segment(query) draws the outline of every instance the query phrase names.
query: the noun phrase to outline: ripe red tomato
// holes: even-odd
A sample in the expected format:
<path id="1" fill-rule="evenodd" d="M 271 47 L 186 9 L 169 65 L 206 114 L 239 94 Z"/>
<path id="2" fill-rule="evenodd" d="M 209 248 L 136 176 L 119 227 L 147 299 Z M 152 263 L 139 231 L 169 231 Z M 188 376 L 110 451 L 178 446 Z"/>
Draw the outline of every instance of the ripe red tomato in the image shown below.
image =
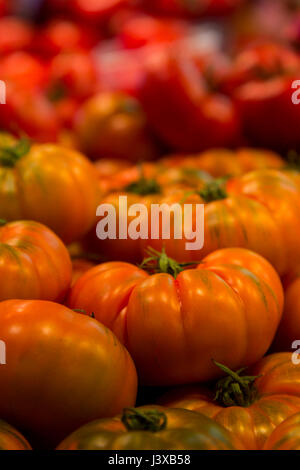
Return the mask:
<path id="1" fill-rule="evenodd" d="M 266 356 L 253 367 L 248 370 L 235 374 L 227 368 L 222 366 L 225 377 L 219 380 L 213 390 L 198 386 L 182 387 L 169 392 L 158 401 L 162 404 L 174 408 L 181 408 L 198 412 L 207 416 L 223 426 L 239 440 L 247 450 L 255 450 L 263 448 L 271 448 L 272 443 L 283 433 L 277 433 L 277 427 L 282 428 L 284 420 L 300 410 L 300 371 L 299 366 L 292 364 L 291 353 L 280 353 Z"/>
<path id="2" fill-rule="evenodd" d="M 90 20 L 94 22 L 101 22 L 106 20 L 115 13 L 122 7 L 127 6 L 131 0 L 68 0 L 69 4 L 72 9 L 78 16 L 80 18 L 84 17 L 85 19 Z"/>
<path id="3" fill-rule="evenodd" d="M 300 121 L 300 107 L 292 103 L 293 81 L 298 78 L 300 70 L 300 61 L 299 56 L 287 47 L 271 43 L 264 43 L 246 49 L 237 56 L 227 87 L 234 89 L 233 97 L 238 108 L 241 118 L 245 135 L 253 144 L 281 150 L 288 150 L 299 147 L 300 143 L 298 128 Z"/>
<path id="4" fill-rule="evenodd" d="M 38 58 L 29 53 L 22 51 L 17 51 L 0 58 L 1 79 L 7 84 L 12 84 L 15 88 L 15 93 L 28 89 L 30 90 L 44 87 L 48 81 L 48 69 L 44 63 Z"/>
<path id="5" fill-rule="evenodd" d="M 71 280 L 71 261 L 67 250 L 61 241 L 51 230 L 44 226 L 35 222 L 22 221 L 5 224 L 3 221 L 0 230 L 0 301 L 16 298 L 21 299 L 35 299 L 55 301 L 63 301 L 69 287 Z"/>
<path id="6" fill-rule="evenodd" d="M 78 23 L 65 19 L 55 19 L 44 25 L 39 33 L 35 47 L 42 55 L 50 56 L 54 56 L 62 52 L 66 52 L 82 50 L 89 50 L 94 46 L 95 46 L 100 38 L 100 33 L 93 30 L 90 26 L 88 27 L 83 24 Z"/>
<path id="7" fill-rule="evenodd" d="M 81 100 L 85 99 L 92 95 L 96 90 L 98 80 L 97 69 L 94 61 L 91 56 L 85 52 L 75 51 L 61 53 L 55 56 L 50 63 L 48 93 L 55 101 L 55 94 L 57 98 L 72 97 Z"/>
<path id="8" fill-rule="evenodd" d="M 0 19 L 0 54 L 2 55 L 13 52 L 23 50 L 27 50 L 32 46 L 34 39 L 35 35 L 35 31 L 32 25 L 28 23 L 24 20 L 17 17 L 13 17 L 8 16 Z"/>
<path id="9" fill-rule="evenodd" d="M 187 269 L 167 257 L 164 253 L 160 255 L 152 252 L 148 268 L 156 274 L 150 275 L 144 270 L 133 265 L 120 262 L 104 263 L 88 271 L 74 284 L 69 296 L 68 305 L 72 308 L 84 309 L 88 313 L 94 312 L 96 318 L 115 332 L 131 353 L 137 367 L 141 381 L 149 385 L 166 385 L 190 383 L 209 380 L 217 377 L 220 373 L 212 362 L 211 357 L 234 368 L 253 363 L 262 357 L 269 348 L 281 318 L 283 303 L 283 292 L 279 277 L 269 263 L 258 255 L 247 250 L 232 248 L 217 251 L 211 254 L 195 269 Z"/>
<path id="10" fill-rule="evenodd" d="M 134 405 L 136 396 L 137 382 L 135 367 L 128 353 L 111 332 L 95 320 L 85 315 L 76 313 L 61 305 L 44 301 L 30 301 L 12 300 L 0 303 L 0 336 L 6 347 L 6 364 L 2 364 L 0 370 L 0 413 L 3 418 L 18 428 L 29 438 L 30 442 L 49 448 L 56 445 L 71 432 L 84 424 L 96 419 L 113 416 L 118 413 L 125 407 Z"/>
<path id="11" fill-rule="evenodd" d="M 211 147 L 230 146 L 237 140 L 239 133 L 239 124 L 237 115 L 233 104 L 229 98 L 219 93 L 211 93 L 204 77 L 186 50 L 175 49 L 160 50 L 149 59 L 145 78 L 140 88 L 139 97 L 151 125 L 158 135 L 169 145 L 176 150 L 186 152 L 197 152 Z"/>

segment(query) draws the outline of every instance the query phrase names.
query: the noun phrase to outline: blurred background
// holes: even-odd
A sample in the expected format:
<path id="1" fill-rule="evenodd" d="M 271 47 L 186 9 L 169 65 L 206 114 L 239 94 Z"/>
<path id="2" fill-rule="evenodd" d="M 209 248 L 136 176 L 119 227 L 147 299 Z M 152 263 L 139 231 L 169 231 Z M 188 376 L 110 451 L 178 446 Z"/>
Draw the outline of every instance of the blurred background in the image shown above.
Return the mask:
<path id="1" fill-rule="evenodd" d="M 300 107 L 291 102 L 292 85 L 300 76 L 300 1 L 294 0 L 18 0 L 0 0 L 0 79 L 6 83 L 6 104 L 0 106 L 0 127 L 17 135 L 25 135 L 37 141 L 55 141 L 81 150 L 92 159 L 105 158 L 125 159 L 133 162 L 157 158 L 168 153 L 192 153 L 215 147 L 259 146 L 277 150 L 283 154 L 300 149 Z"/>

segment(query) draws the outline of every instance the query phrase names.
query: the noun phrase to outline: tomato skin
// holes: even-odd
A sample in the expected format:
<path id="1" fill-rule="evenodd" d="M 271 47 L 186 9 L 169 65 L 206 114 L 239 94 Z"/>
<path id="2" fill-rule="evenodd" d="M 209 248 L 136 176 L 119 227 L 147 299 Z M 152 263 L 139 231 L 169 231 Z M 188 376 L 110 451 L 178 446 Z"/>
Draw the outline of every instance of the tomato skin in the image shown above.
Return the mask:
<path id="1" fill-rule="evenodd" d="M 280 155 L 264 149 L 241 148 L 236 151 L 225 149 L 211 149 L 201 153 L 189 156 L 177 154 L 167 157 L 162 160 L 162 164 L 170 168 L 177 167 L 182 167 L 199 169 L 207 172 L 217 179 L 226 176 L 238 176 L 251 171 L 268 168 L 283 168 L 286 162 L 280 157 Z"/>
<path id="2" fill-rule="evenodd" d="M 14 16 L 7 16 L 0 19 L 0 52 L 1 56 L 7 54 L 17 51 L 26 50 L 30 49 L 34 40 L 35 33 L 34 29 L 30 24 L 23 20 Z"/>
<path id="3" fill-rule="evenodd" d="M 96 66 L 91 56 L 85 52 L 77 51 L 72 52 L 64 52 L 57 55 L 53 58 L 50 64 L 49 81 L 49 91 L 53 90 L 54 94 L 56 89 L 60 89 L 61 87 L 63 97 L 68 96 L 82 100 L 86 99 L 96 91 L 96 86 L 98 79 Z"/>
<path id="4" fill-rule="evenodd" d="M 96 44 L 99 38 L 99 34 L 97 34 L 89 27 L 64 19 L 56 19 L 50 21 L 39 33 L 36 47 L 39 53 L 48 57 L 52 57 L 64 51 L 89 50 Z"/>
<path id="5" fill-rule="evenodd" d="M 24 221 L 19 221 L 6 224 L 0 228 L 0 276 L 1 280 L 0 285 L 0 301 L 14 298 L 25 299 L 35 299 L 55 301 L 63 301 L 71 281 L 71 261 L 67 250 L 61 241 L 50 229 L 36 222 Z"/>
<path id="6" fill-rule="evenodd" d="M 241 448 L 239 442 L 223 428 L 205 417 L 185 410 L 181 410 L 169 409 L 158 406 L 146 406 L 135 409 L 141 413 L 152 409 L 164 413 L 167 418 L 167 428 L 156 432 L 146 431 L 128 431 L 119 416 L 112 419 L 102 419 L 89 424 L 76 431 L 68 437 L 58 446 L 57 450 L 159 450 L 163 449 L 167 450 L 180 449 L 193 450 L 233 450 Z"/>
<path id="7" fill-rule="evenodd" d="M 239 135 L 239 120 L 230 98 L 218 93 L 209 93 L 207 85 L 204 79 L 190 55 L 179 47 L 169 48 L 156 53 L 148 62 L 144 80 L 140 87 L 139 97 L 151 125 L 159 137 L 166 143 L 177 151 L 190 152 L 196 152 L 213 147 L 231 146 L 237 139 Z"/>
<path id="8" fill-rule="evenodd" d="M 79 112 L 75 124 L 75 128 L 78 134 L 80 146 L 83 152 L 93 159 L 106 158 L 124 159 L 133 162 L 150 159 L 155 156 L 156 152 L 151 139 L 147 132 L 145 116 L 137 100 L 123 93 L 117 92 L 105 92 L 94 96 L 85 102 Z"/>
<path id="9" fill-rule="evenodd" d="M 38 89 L 44 87 L 48 80 L 48 71 L 46 65 L 38 58 L 28 52 L 20 51 L 15 52 L 0 58 L 1 78 L 6 84 L 11 83 L 12 85 L 21 89 Z"/>
<path id="10" fill-rule="evenodd" d="M 284 420 L 279 426 L 277 426 L 267 440 L 262 450 L 300 450 L 299 440 L 300 434 L 300 411 Z"/>
<path id="11" fill-rule="evenodd" d="M 2 417 L 24 432 L 31 442 L 50 447 L 57 445 L 63 438 L 80 426 L 94 419 L 113 416 L 125 407 L 134 405 L 137 385 L 135 367 L 128 353 L 111 332 L 95 320 L 85 315 L 74 312 L 61 305 L 44 301 L 24 301 L 13 300 L 0 303 L 1 326 L 0 330 L 1 338 L 6 344 L 6 363 L 0 370 L 1 397 L 0 412 Z"/>
<path id="12" fill-rule="evenodd" d="M 31 446 L 23 436 L 14 428 L 4 421 L 0 420 L 0 450 L 31 450 Z"/>
<path id="13" fill-rule="evenodd" d="M 299 219 L 298 215 L 300 208 L 300 192 L 295 180 L 286 173 L 277 170 L 267 169 L 254 171 L 228 181 L 226 185 L 227 198 L 206 203 L 204 209 L 204 247 L 200 250 L 189 251 L 185 249 L 186 240 L 184 236 L 181 240 L 147 240 L 149 245 L 161 251 L 163 243 L 168 254 L 182 262 L 200 260 L 205 256 L 218 249 L 229 247 L 241 247 L 249 249 L 263 256 L 273 265 L 280 275 L 284 275 L 299 264 L 300 253 L 297 233 L 299 229 L 298 225 Z M 199 196 L 198 203 L 204 202 Z M 192 224 L 195 226 L 195 219 Z"/>
<path id="14" fill-rule="evenodd" d="M 80 18 L 84 17 L 87 20 L 94 22 L 102 22 L 106 20 L 120 9 L 120 8 L 125 7 L 129 4 L 129 0 L 105 0 L 103 3 L 103 0 L 74 0 L 72 1 L 68 0 L 70 7 L 76 14 Z"/>
<path id="15" fill-rule="evenodd" d="M 27 218 L 43 223 L 48 226 L 66 242 L 69 243 L 83 236 L 91 228 L 95 221 L 99 194 L 99 188 L 96 174 L 92 165 L 83 155 L 75 151 L 52 144 L 38 145 L 34 144 L 26 154 L 17 161 L 14 167 L 0 166 L 1 181 L 4 181 L 0 186 L 0 217 L 9 221 Z M 8 187 L 13 189 L 8 192 Z M 5 137 L 1 136 L 2 142 Z"/>
<path id="16" fill-rule="evenodd" d="M 255 384 L 258 390 L 258 397 L 249 407 L 235 406 L 223 407 L 213 400 L 214 396 L 209 390 L 199 386 L 187 387 L 182 387 L 166 393 L 159 401 L 162 405 L 196 411 L 213 419 L 223 426 L 240 440 L 247 450 L 262 449 L 267 439 L 275 428 L 288 417 L 300 410 L 300 379 L 299 368 L 292 363 L 290 352 L 268 355 L 249 370 L 249 375 L 262 375 L 256 379 Z"/>
<path id="17" fill-rule="evenodd" d="M 76 258 L 72 260 L 72 280 L 71 285 L 74 285 L 77 280 L 86 272 L 90 269 L 95 266 L 95 263 L 87 259 L 83 258 Z"/>
<path id="18" fill-rule="evenodd" d="M 254 253 L 239 249 L 225 249 L 210 255 L 195 269 L 183 271 L 174 279 L 171 275 L 162 273 L 150 276 L 144 271 L 130 264 L 118 262 L 105 263 L 90 270 L 77 281 L 71 290 L 68 301 L 69 307 L 83 309 L 87 312 L 94 312 L 96 318 L 114 331 L 120 340 L 125 343 L 134 358 L 142 382 L 149 385 L 167 385 L 205 381 L 216 377 L 218 372 L 211 361 L 212 357 L 221 362 L 237 367 L 243 364 L 250 364 L 260 359 L 270 346 L 281 317 L 283 302 L 282 286 L 276 273 L 267 261 Z M 232 337 L 235 337 L 235 349 L 232 348 Z M 219 312 L 219 317 L 212 313 Z"/>
<path id="19" fill-rule="evenodd" d="M 300 340 L 300 302 L 299 297 L 300 279 L 299 274 L 292 282 L 288 284 L 285 290 L 285 305 L 282 319 L 280 324 L 272 347 L 276 351 L 287 351 L 296 350 L 293 346 L 294 341 Z"/>

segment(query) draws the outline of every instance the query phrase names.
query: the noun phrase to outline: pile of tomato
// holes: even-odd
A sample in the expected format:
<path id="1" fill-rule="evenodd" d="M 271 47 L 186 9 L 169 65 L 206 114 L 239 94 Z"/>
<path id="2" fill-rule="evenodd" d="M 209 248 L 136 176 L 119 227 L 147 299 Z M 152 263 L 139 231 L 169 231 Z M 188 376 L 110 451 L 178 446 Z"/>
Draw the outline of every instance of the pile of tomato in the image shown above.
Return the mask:
<path id="1" fill-rule="evenodd" d="M 119 450 L 255 450 L 300 449 L 300 363 L 297 349 L 300 345 L 300 103 L 300 5 L 290 1 L 254 2 L 243 0 L 47 0 L 43 2 L 0 1 L 0 79 L 3 83 L 0 110 L 0 449 Z M 174 205 L 184 212 L 186 205 L 203 207 L 203 244 L 189 250 L 189 246 L 200 225 L 195 211 L 184 225 L 184 235 L 177 237 L 178 219 L 169 212 Z M 99 225 L 106 217 L 99 207 L 112 207 L 116 218 L 115 237 L 99 236 Z M 134 227 L 147 226 L 147 236 L 130 238 L 127 225 L 134 222 L 135 204 L 150 210 Z M 169 237 L 163 236 L 161 225 L 153 227 L 150 207 L 161 205 L 161 222 L 169 214 Z"/>

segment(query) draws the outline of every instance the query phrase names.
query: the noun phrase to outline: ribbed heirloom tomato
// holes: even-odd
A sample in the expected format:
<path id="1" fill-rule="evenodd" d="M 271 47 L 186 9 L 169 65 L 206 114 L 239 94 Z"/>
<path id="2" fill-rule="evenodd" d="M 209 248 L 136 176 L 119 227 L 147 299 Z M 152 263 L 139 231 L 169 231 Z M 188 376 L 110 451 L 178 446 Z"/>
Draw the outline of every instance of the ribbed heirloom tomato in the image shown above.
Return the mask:
<path id="1" fill-rule="evenodd" d="M 189 383 L 212 379 L 221 374 L 211 361 L 212 357 L 234 368 L 251 364 L 260 359 L 270 346 L 280 320 L 283 306 L 283 293 L 279 278 L 272 266 L 264 259 L 255 253 L 241 249 L 224 249 L 211 254 L 195 269 L 185 269 L 186 267 L 167 257 L 165 253 L 157 254 L 153 252 L 143 267 L 156 274 L 150 275 L 144 270 L 133 265 L 121 262 L 104 263 L 88 271 L 77 281 L 71 290 L 68 305 L 72 308 L 84 309 L 88 313 L 93 312 L 96 318 L 111 329 L 126 346 L 132 355 L 143 383 L 154 385 L 167 385 Z"/>
<path id="2" fill-rule="evenodd" d="M 58 446 L 58 450 L 174 450 L 179 449 L 184 450 L 233 450 L 241 448 L 241 445 L 235 437 L 229 433 L 221 426 L 204 416 L 185 410 L 164 408 L 159 406 L 144 406 L 144 407 L 124 409 L 122 416 L 110 419 L 103 419 L 88 424 L 76 431 L 68 437 Z"/>
<path id="3" fill-rule="evenodd" d="M 31 446 L 23 436 L 14 428 L 4 421 L 0 420 L 0 450 L 31 450 Z"/>
<path id="4" fill-rule="evenodd" d="M 225 373 L 230 375 L 219 380 L 216 385 L 215 394 L 210 390 L 200 386 L 188 387 L 183 387 L 167 393 L 159 402 L 167 406 L 196 411 L 213 419 L 227 429 L 238 439 L 242 442 L 246 449 L 261 449 L 271 432 L 284 420 L 300 410 L 300 370 L 298 365 L 293 365 L 290 353 L 279 353 L 267 356 L 260 361 L 252 368 L 241 374 L 242 370 L 235 373 L 220 365 Z"/>
<path id="5" fill-rule="evenodd" d="M 23 219 L 35 220 L 48 226 L 62 238 L 64 242 L 68 243 L 85 235 L 95 222 L 99 188 L 97 177 L 93 166 L 84 156 L 77 152 L 54 144 L 30 145 L 24 140 L 18 141 L 8 134 L 0 134 L 0 217 L 8 221 Z"/>
<path id="6" fill-rule="evenodd" d="M 0 303 L 0 339 L 6 343 L 6 364 L 2 364 L 0 370 L 0 416 L 19 429 L 35 445 L 45 446 L 49 448 L 57 444 L 71 432 L 86 423 L 98 418 L 114 416 L 127 406 L 133 406 L 135 402 L 137 383 L 135 367 L 128 353 L 111 331 L 92 318 L 70 310 L 62 305 L 45 301 L 30 301 L 11 300 Z"/>
<path id="7" fill-rule="evenodd" d="M 193 202 L 205 203 L 204 226 L 204 247 L 200 250 L 186 250 L 186 238 L 178 239 L 160 240 L 148 239 L 147 244 L 160 251 L 164 245 L 169 255 L 183 261 L 199 260 L 208 254 L 218 249 L 226 247 L 242 247 L 256 252 L 269 260 L 281 276 L 287 273 L 300 263 L 300 247 L 298 234 L 300 230 L 300 193 L 299 188 L 294 178 L 287 173 L 274 169 L 266 169 L 254 171 L 233 179 L 218 181 L 209 184 L 194 195 Z M 185 202 L 189 203 L 190 199 L 186 198 Z M 194 219 L 191 224 L 195 225 Z"/>
<path id="8" fill-rule="evenodd" d="M 57 301 L 63 301 L 71 281 L 71 262 L 70 257 L 66 248 L 62 242 L 51 230 L 39 223 L 28 221 L 20 221 L 5 224 L 5 221 L 0 222 L 0 301 L 16 298 L 21 299 L 35 299 Z"/>
<path id="9" fill-rule="evenodd" d="M 279 425 L 268 438 L 264 446 L 263 450 L 300 450 L 300 411 L 288 418 Z"/>

